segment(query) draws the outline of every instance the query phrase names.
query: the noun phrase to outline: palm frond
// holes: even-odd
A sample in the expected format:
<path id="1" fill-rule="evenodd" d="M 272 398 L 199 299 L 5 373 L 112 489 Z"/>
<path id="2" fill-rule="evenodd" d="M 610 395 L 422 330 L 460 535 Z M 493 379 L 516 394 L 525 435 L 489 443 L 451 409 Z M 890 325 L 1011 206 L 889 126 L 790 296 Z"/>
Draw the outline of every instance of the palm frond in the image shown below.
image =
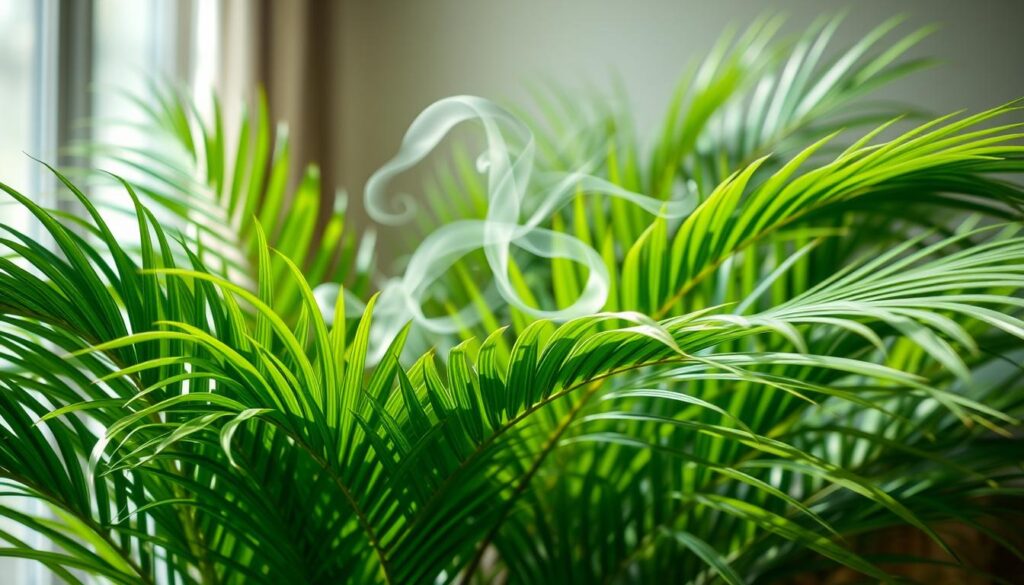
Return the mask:
<path id="1" fill-rule="evenodd" d="M 885 522 L 905 522 L 939 539 L 926 522 L 942 511 L 929 507 L 885 475 L 871 456 L 840 462 L 819 441 L 803 442 L 809 432 L 880 447 L 882 441 L 843 430 L 850 417 L 875 416 L 914 438 L 907 447 L 920 450 L 934 432 L 973 433 L 1018 424 L 1020 394 L 994 408 L 958 389 L 966 366 L 950 344 L 972 347 L 972 338 L 952 317 L 1024 336 L 1023 322 L 1009 313 L 1022 305 L 1010 292 L 1024 286 L 1024 239 L 990 228 L 960 234 L 909 254 L 911 244 L 855 267 L 778 306 L 743 316 L 714 307 L 652 323 L 629 313 L 588 316 L 557 326 L 538 320 L 519 336 L 506 361 L 495 350 L 500 329 L 479 345 L 465 343 L 448 353 L 444 377 L 430 353 L 406 370 L 397 362 L 404 336 L 397 338 L 382 363 L 364 378 L 372 300 L 353 340 L 347 344 L 343 328 L 329 331 L 298 268 L 288 263 L 302 297 L 304 318 L 289 326 L 272 307 L 270 286 L 252 293 L 203 267 L 177 268 L 160 229 L 139 205 L 141 241 L 157 240 L 137 265 L 112 237 L 105 242 L 111 261 L 21 195 L 8 191 L 40 217 L 61 248 L 64 261 L 30 241 L 4 241 L 40 275 L 5 261 L 0 277 L 5 323 L 17 333 L 3 336 L 5 352 L 22 367 L 4 376 L 7 420 L 3 470 L 23 496 L 43 499 L 76 521 L 50 531 L 84 530 L 111 547 L 79 550 L 71 536 L 53 539 L 63 552 L 35 556 L 61 569 L 86 569 L 118 581 L 157 580 L 158 558 L 185 581 L 378 579 L 401 582 L 472 577 L 489 549 L 519 578 L 564 576 L 567 562 L 593 563 L 597 556 L 523 548 L 523 514 L 544 526 L 569 513 L 573 523 L 615 521 L 613 514 L 559 507 L 547 498 L 597 498 L 619 503 L 618 515 L 649 502 L 652 511 L 622 520 L 636 527 L 603 534 L 622 540 L 586 545 L 613 555 L 603 560 L 640 579 L 678 554 L 693 554 L 689 579 L 708 569 L 727 575 L 768 571 L 759 552 L 767 541 L 812 551 L 880 579 L 886 573 L 833 538 L 863 529 L 836 510 L 862 500 Z M 934 462 L 928 472 L 963 480 L 964 499 L 998 471 L 984 461 Z M 902 339 L 919 345 L 936 366 L 908 372 L 882 362 Z M 964 239 L 983 235 L 989 243 L 957 253 L 941 253 Z M 562 475 L 572 478 L 552 494 L 535 483 Z M 259 253 L 263 278 L 270 278 L 268 253 Z M 926 427 L 915 413 L 924 407 L 935 414 Z M 241 317 L 243 303 L 258 315 L 253 324 Z M 54 347 L 23 341 L 25 334 L 41 337 Z M 748 350 L 720 352 L 727 345 L 751 344 Z M 631 464 L 626 461 L 639 448 L 647 454 Z M 617 468 L 624 474 L 616 481 L 604 471 Z M 116 310 L 121 294 L 129 315 Z M 91 220 L 105 233 L 99 213 Z"/>
<path id="2" fill-rule="evenodd" d="M 957 577 L 980 573 L 945 529 L 959 525 L 1022 559 L 1020 433 L 1024 410 L 1024 238 L 1020 233 L 1022 150 L 1016 102 L 966 117 L 947 116 L 903 130 L 889 115 L 853 119 L 877 127 L 848 144 L 837 131 L 855 98 L 918 64 L 900 60 L 925 30 L 877 48 L 897 22 L 887 22 L 829 61 L 825 58 L 838 20 L 822 20 L 791 44 L 773 44 L 779 21 L 768 19 L 721 43 L 678 91 L 652 154 L 640 155 L 628 122 L 614 115 L 582 135 L 569 130 L 602 113 L 570 108 L 562 94 L 543 95 L 556 134 L 536 142 L 538 166 L 571 165 L 552 195 L 518 202 L 541 210 L 530 224 L 603 265 L 578 266 L 571 255 L 507 258 L 501 274 L 516 303 L 480 279 L 474 263 L 492 260 L 468 239 L 457 250 L 413 254 L 411 279 L 421 284 L 451 271 L 412 308 L 393 286 L 367 296 L 366 270 L 341 213 L 323 211 L 314 170 L 291 192 L 286 139 L 271 132 L 263 99 L 229 139 L 216 101 L 209 120 L 177 92 L 161 90 L 138 104 L 177 145 L 175 154 L 129 148 L 103 152 L 138 175 L 138 182 L 117 179 L 136 238 L 108 223 L 108 208 L 55 169 L 80 214 L 49 210 L 4 184 L 0 188 L 43 227 L 36 239 L 5 223 L 0 238 L 0 515 L 0 555 L 37 561 L 66 582 L 221 584 L 248 583 L 529 583 L 772 582 L 843 569 L 872 580 L 896 583 L 913 564 L 930 563 Z M 432 189 L 436 201 L 461 191 L 452 208 L 435 207 L 420 227 L 489 215 L 494 193 L 464 152 Z M 536 316 L 572 306 L 601 269 L 608 273 L 602 308 L 556 322 Z M 935 554 L 863 545 L 895 529 L 923 538 Z M 313 289 L 325 281 L 356 285 L 325 312 Z M 698 202 L 688 214 L 655 213 L 688 188 Z M 406 322 L 418 312 L 450 318 L 440 334 Z M 490 170 L 506 162 L 518 182 L 530 164 L 492 156 Z M 5 530 L 11 523 L 34 535 L 32 540 Z"/>
<path id="3" fill-rule="evenodd" d="M 219 100 L 213 95 L 211 115 L 201 115 L 199 105 L 178 88 L 155 81 L 146 96 L 128 95 L 129 100 L 143 113 L 141 128 L 157 145 L 149 147 L 95 144 L 82 145 L 80 149 L 98 155 L 98 165 L 129 174 L 139 195 L 166 215 L 164 222 L 175 222 L 194 247 L 201 247 L 206 264 L 251 288 L 257 282 L 255 225 L 262 225 L 269 243 L 300 267 L 314 286 L 324 282 L 344 282 L 354 292 L 365 295 L 372 270 L 372 238 L 361 237 L 345 223 L 346 201 L 344 193 L 325 198 L 317 165 L 307 164 L 294 188 L 290 183 L 294 162 L 286 124 L 272 125 L 264 92 L 258 91 L 252 107 L 243 109 L 233 134 L 228 129 Z M 299 291 L 286 283 L 281 285 L 276 302 L 288 315 L 298 311 Z M 275 260 L 272 270 L 282 284 L 289 282 L 286 265 Z M 114 210 L 125 206 L 117 200 L 107 203 Z"/>
<path id="4" fill-rule="evenodd" d="M 822 18 L 794 40 L 776 40 L 783 18 L 762 18 L 737 37 L 726 34 L 708 57 L 683 76 L 650 152 L 640 146 L 622 94 L 606 103 L 580 98 L 554 84 L 534 92 L 541 117 L 513 108 L 530 125 L 537 147 L 536 166 L 542 171 L 588 169 L 617 187 L 667 200 L 677 200 L 686 192 L 706 199 L 737 175 L 753 188 L 775 174 L 780 185 L 828 162 L 880 147 L 872 140 L 901 119 L 916 113 L 899 104 L 874 107 L 860 100 L 874 90 L 929 63 L 904 58 L 905 53 L 931 32 L 930 26 L 885 42 L 902 21 L 895 17 L 872 30 L 852 46 L 836 49 L 831 46 L 842 17 Z M 654 310 L 628 290 L 617 290 L 619 281 L 640 277 L 647 294 L 666 303 L 673 293 L 656 290 L 673 284 L 668 276 L 636 274 L 644 253 L 659 256 L 660 225 L 652 230 L 652 215 L 622 199 L 601 197 L 580 186 L 575 201 L 550 216 L 542 227 L 573 237 L 600 254 L 611 277 L 607 310 L 625 309 Z M 459 219 L 486 217 L 488 186 L 463 151 L 455 151 L 453 166 L 442 165 L 426 188 L 428 213 L 417 215 L 418 230 L 405 231 L 412 245 L 438 226 Z M 511 270 L 527 276 L 515 292 L 538 306 L 563 309 L 577 300 L 589 275 L 586 268 L 559 257 L 551 262 L 527 257 Z M 906 191 L 902 196 L 917 203 L 935 191 L 949 190 L 957 195 L 936 194 L 937 206 L 916 216 L 923 219 L 940 217 L 944 208 L 967 209 L 1008 219 L 1005 206 L 968 199 L 974 194 L 1019 200 L 1017 188 L 986 178 L 980 164 L 977 170 L 957 169 L 956 176 L 945 176 L 925 194 Z M 860 203 L 835 200 L 818 213 L 813 228 L 766 232 L 758 242 L 774 247 L 780 239 L 794 242 L 798 248 L 828 233 L 849 233 L 848 224 L 863 221 L 860 214 L 840 211 L 869 209 L 888 196 L 867 197 Z M 489 273 L 483 254 L 467 254 L 444 281 L 444 303 L 425 302 L 436 313 L 455 313 L 469 306 L 489 284 L 476 275 Z M 531 320 L 515 308 L 503 309 L 487 303 L 470 312 L 462 339 L 486 334 L 472 323 L 494 324 L 511 321 L 519 332 Z M 845 141 L 851 130 L 881 124 L 851 145 Z M 764 249 L 750 249 L 751 265 L 760 265 Z M 871 115 L 848 117 L 862 102 Z M 887 189 L 892 176 L 870 186 L 875 191 Z M 1013 127 L 1006 127 L 1002 141 L 1014 143 Z M 921 173 L 914 173 L 915 186 L 929 184 Z M 821 254 L 834 254 L 841 250 L 829 242 Z M 664 230 L 670 236 L 678 227 L 667 221 Z M 875 227 L 875 238 L 894 237 Z M 861 251 L 850 245 L 845 254 Z M 733 253 L 720 260 L 733 262 Z M 722 290 L 721 281 L 710 286 Z"/>

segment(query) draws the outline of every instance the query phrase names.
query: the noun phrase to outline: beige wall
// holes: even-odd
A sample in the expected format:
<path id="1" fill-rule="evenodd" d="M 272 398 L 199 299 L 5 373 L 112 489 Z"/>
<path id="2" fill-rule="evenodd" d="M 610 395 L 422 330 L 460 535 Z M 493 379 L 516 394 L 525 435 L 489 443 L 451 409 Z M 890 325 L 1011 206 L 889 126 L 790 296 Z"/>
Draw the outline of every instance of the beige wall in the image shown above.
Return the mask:
<path id="1" fill-rule="evenodd" d="M 896 83 L 881 94 L 939 113 L 965 108 L 976 111 L 1024 95 L 1024 0 L 868 0 L 846 2 L 722 0 L 504 0 L 220 0 L 228 48 L 223 57 L 225 96 L 245 80 L 269 82 L 274 116 L 289 120 L 301 159 L 322 162 L 326 184 L 346 187 L 357 211 L 366 178 L 394 153 L 409 122 L 430 102 L 449 95 L 464 93 L 527 103 L 526 83 L 547 77 L 578 88 L 589 82 L 605 87 L 616 73 L 629 91 L 641 132 L 657 123 L 678 77 L 691 60 L 702 58 L 728 25 L 743 27 L 759 15 L 774 11 L 790 15 L 786 30 L 799 33 L 817 16 L 849 10 L 833 46 L 848 45 L 888 17 L 902 12 L 909 20 L 900 30 L 905 32 L 936 22 L 943 27 L 913 51 L 912 56 L 937 56 L 944 64 Z"/>
<path id="2" fill-rule="evenodd" d="M 633 99 L 641 126 L 655 124 L 686 61 L 703 55 L 729 23 L 742 26 L 771 8 L 791 15 L 788 30 L 800 30 L 819 14 L 850 8 L 837 40 L 849 43 L 894 13 L 906 13 L 910 19 L 904 30 L 936 21 L 944 27 L 920 45 L 915 55 L 934 55 L 946 63 L 900 82 L 885 94 L 941 113 L 959 108 L 980 109 L 1024 95 L 1024 1 L 941 0 L 835 2 L 722 0 L 682 1 L 660 0 L 634 1 L 543 0 L 489 1 L 440 0 L 412 1 L 387 0 L 372 2 L 347 2 L 337 32 L 342 36 L 341 145 L 334 158 L 349 189 L 358 194 L 368 174 L 393 154 L 409 121 L 431 101 L 451 94 L 472 93 L 494 98 L 525 98 L 524 82 L 548 75 L 579 86 L 588 80 L 604 82 L 612 71 L 621 75 Z"/>

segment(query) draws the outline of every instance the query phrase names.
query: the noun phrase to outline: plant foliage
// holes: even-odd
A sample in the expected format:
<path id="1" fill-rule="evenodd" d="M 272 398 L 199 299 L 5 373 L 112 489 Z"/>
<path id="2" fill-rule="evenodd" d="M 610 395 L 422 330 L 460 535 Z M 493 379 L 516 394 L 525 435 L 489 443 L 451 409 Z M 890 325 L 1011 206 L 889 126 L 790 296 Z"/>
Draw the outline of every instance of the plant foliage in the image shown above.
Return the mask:
<path id="1" fill-rule="evenodd" d="M 229 140 L 215 105 L 212 122 L 172 91 L 144 108 L 185 155 L 173 161 L 140 149 L 102 150 L 144 176 L 120 185 L 137 224 L 137 246 L 126 246 L 87 193 L 53 169 L 82 212 L 75 216 L 43 209 L 30 197 L 0 183 L 0 188 L 31 213 L 48 237 L 37 240 L 5 223 L 0 246 L 0 515 L 49 542 L 43 549 L 4 527 L 0 555 L 36 560 L 68 583 L 408 583 L 775 582 L 843 567 L 872 580 L 894 582 L 920 564 L 939 564 L 957 579 L 975 571 L 944 529 L 962 525 L 1020 558 L 1021 454 L 1024 240 L 1020 233 L 1023 190 L 1012 178 L 1024 170 L 1018 103 L 906 125 L 890 111 L 861 116 L 854 104 L 865 92 L 919 65 L 901 57 L 925 32 L 913 32 L 881 47 L 895 20 L 826 59 L 837 20 L 822 20 L 793 43 L 772 41 L 779 22 L 767 19 L 719 47 L 682 81 L 651 151 L 638 148 L 625 115 L 597 108 L 596 120 L 565 106 L 558 92 L 543 95 L 545 121 L 535 121 L 545 169 L 581 163 L 611 184 L 669 201 L 687 189 L 699 198 L 695 211 L 676 221 L 582 192 L 544 224 L 594 247 L 612 278 L 603 312 L 555 323 L 485 299 L 470 256 L 452 267 L 445 298 L 427 300 L 428 308 L 451 314 L 470 306 L 478 318 L 425 352 L 410 347 L 416 322 L 402 329 L 370 361 L 377 295 L 358 308 L 344 294 L 325 316 L 312 289 L 323 282 L 369 283 L 341 214 L 323 212 L 315 170 L 287 197 L 288 154 L 282 137 L 274 151 L 263 100 Z M 565 307 L 579 295 L 587 271 L 563 259 L 529 259 L 510 266 L 519 294 L 540 306 Z M 472 166 L 459 159 L 432 188 L 473 216 L 487 198 Z M 886 555 L 856 545 L 859 538 L 902 526 L 934 543 L 935 555 Z M 437 196 L 421 227 L 446 218 Z M 868 126 L 851 139 L 843 126 Z"/>

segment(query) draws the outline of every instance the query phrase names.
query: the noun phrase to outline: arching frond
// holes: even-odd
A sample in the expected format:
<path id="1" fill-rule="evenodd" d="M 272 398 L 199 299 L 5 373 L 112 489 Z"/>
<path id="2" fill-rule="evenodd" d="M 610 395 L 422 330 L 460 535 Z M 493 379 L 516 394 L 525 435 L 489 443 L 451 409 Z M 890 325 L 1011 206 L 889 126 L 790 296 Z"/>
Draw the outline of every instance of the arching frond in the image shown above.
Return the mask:
<path id="1" fill-rule="evenodd" d="M 297 266 L 286 263 L 301 292 L 304 318 L 290 325 L 272 307 L 269 287 L 254 293 L 209 271 L 196 257 L 192 267 L 178 269 L 162 231 L 139 205 L 141 241 L 155 241 L 138 264 L 110 237 L 99 251 L 16 192 L 8 191 L 41 219 L 61 250 L 56 256 L 26 238 L 5 241 L 20 261 L 3 263 L 4 357 L 19 367 L 4 374 L 6 436 L 0 469 L 23 497 L 42 499 L 59 510 L 65 522 L 38 526 L 62 551 L 54 554 L 14 550 L 63 570 L 84 569 L 122 582 L 159 581 L 159 566 L 186 581 L 471 580 L 485 570 L 488 550 L 514 580 L 667 574 L 765 575 L 780 565 L 761 553 L 769 545 L 799 556 L 808 550 L 882 580 L 886 572 L 835 537 L 890 523 L 907 523 L 944 542 L 929 524 L 1006 474 L 988 458 L 944 460 L 943 444 L 1019 424 L 1022 394 L 1014 391 L 999 401 L 965 390 L 970 368 L 984 361 L 966 327 L 979 322 L 1019 339 L 1024 337 L 1016 291 L 1024 284 L 1024 240 L 996 227 L 966 232 L 914 251 L 914 242 L 853 267 L 781 304 L 753 312 L 711 307 L 655 323 L 635 312 L 594 315 L 559 325 L 536 321 L 518 336 L 507 359 L 495 350 L 502 331 L 452 349 L 442 371 L 430 353 L 407 369 L 397 362 L 404 336 L 397 338 L 383 361 L 364 376 L 372 301 L 353 339 L 327 327 Z M 954 490 L 942 492 L 943 506 L 929 505 L 928 486 L 887 472 L 912 462 Z M 904 340 L 922 349 L 928 361 L 909 365 L 892 355 Z M 863 419 L 892 430 L 877 437 L 864 433 Z M 987 244 L 947 254 L 962 241 L 981 237 Z M 604 528 L 567 542 L 584 522 Z M 834 439 L 863 447 L 838 453 L 827 446 Z M 523 530 L 543 530 L 540 544 L 528 546 Z M 30 527 L 39 525 L 11 510 L 7 515 Z M 242 304 L 256 313 L 252 324 L 242 317 Z M 87 548 L 74 544 L 81 533 L 89 536 Z M 843 513 L 852 505 L 871 515 Z M 105 233 L 99 214 L 91 220 Z"/>
<path id="2" fill-rule="evenodd" d="M 820 21 L 790 44 L 773 41 L 780 21 L 768 19 L 723 42 L 679 87 L 651 153 L 639 150 L 627 119 L 570 105 L 561 94 L 541 94 L 549 129 L 521 164 L 495 126 L 486 129 L 501 146 L 488 161 L 515 171 L 486 178 L 528 182 L 530 165 L 571 170 L 533 223 L 551 245 L 492 264 L 482 247 L 515 246 L 519 208 L 499 217 L 507 241 L 485 236 L 455 265 L 442 249 L 418 266 L 417 295 L 368 294 L 366 248 L 357 246 L 341 211 L 323 210 L 315 168 L 292 190 L 286 137 L 271 131 L 263 99 L 230 138 L 216 102 L 209 120 L 177 92 L 161 90 L 139 105 L 173 150 L 99 149 L 139 179 L 117 182 L 134 234 L 113 228 L 103 205 L 59 171 L 53 171 L 80 213 L 47 210 L 5 184 L 0 189 L 43 228 L 38 238 L 0 221 L 0 518 L 0 556 L 34 560 L 68 583 L 234 584 L 239 583 L 786 583 L 813 574 L 897 582 L 926 562 L 951 579 L 981 573 L 949 530 L 963 530 L 1023 561 L 1020 438 L 1024 409 L 1024 268 L 1019 101 L 966 117 L 947 116 L 912 127 L 851 108 L 865 92 L 919 65 L 902 57 L 927 31 L 914 31 L 882 47 L 898 21 L 889 21 L 828 59 L 837 19 Z M 493 198 L 470 155 L 460 152 L 429 193 L 435 202 L 419 228 L 486 214 Z M 593 276 L 572 259 L 589 260 L 604 304 L 571 319 L 539 320 L 530 308 L 558 311 L 574 304 Z M 312 288 L 328 281 L 356 287 L 325 312 Z M 503 291 L 480 281 L 475 261 L 499 266 Z M 693 211 L 653 214 L 664 201 L 678 204 L 685 189 L 694 195 Z M 420 327 L 427 314 L 452 317 L 442 335 Z M 515 119 L 483 99 L 446 101 L 476 107 Z M 888 547 L 889 534 L 921 540 L 914 549 Z M 568 242 L 584 253 L 558 257 L 557 246 Z M 879 124 L 862 136 L 837 130 Z"/>
<path id="3" fill-rule="evenodd" d="M 303 269 L 312 286 L 325 282 L 344 282 L 353 290 L 365 294 L 372 269 L 373 242 L 345 225 L 346 201 L 344 193 L 325 197 L 325 190 L 334 187 L 322 185 L 317 165 L 307 164 L 296 184 L 291 185 L 296 163 L 289 141 L 287 125 L 271 123 L 265 95 L 261 90 L 237 120 L 224 121 L 220 101 L 213 95 L 210 115 L 201 114 L 199 104 L 175 87 L 153 82 L 147 95 L 129 95 L 130 102 L 140 110 L 144 120 L 140 127 L 156 146 L 140 147 L 100 144 L 83 144 L 80 148 L 97 156 L 99 167 L 115 169 L 130 176 L 137 192 L 149 204 L 160 209 L 202 253 L 203 259 L 212 268 L 252 287 L 257 280 L 255 226 L 262 225 L 270 244 Z M 299 290 L 286 284 L 279 284 L 275 302 L 287 315 L 297 311 Z M 271 269 L 280 283 L 286 283 L 287 266 L 275 260 Z M 130 200 L 114 198 L 105 205 L 131 213 Z"/>

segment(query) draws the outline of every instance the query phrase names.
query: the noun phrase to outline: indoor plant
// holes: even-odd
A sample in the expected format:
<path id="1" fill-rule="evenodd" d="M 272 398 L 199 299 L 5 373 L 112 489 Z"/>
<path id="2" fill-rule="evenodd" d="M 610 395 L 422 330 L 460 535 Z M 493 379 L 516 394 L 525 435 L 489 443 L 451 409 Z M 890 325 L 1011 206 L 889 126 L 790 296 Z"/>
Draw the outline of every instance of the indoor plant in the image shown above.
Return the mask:
<path id="1" fill-rule="evenodd" d="M 348 582 L 743 582 L 779 580 L 842 566 L 879 581 L 916 563 L 949 564 L 957 576 L 985 570 L 960 566 L 940 527 L 958 523 L 1014 551 L 1015 535 L 986 521 L 1020 508 L 1019 418 L 1024 412 L 1021 376 L 1024 239 L 1017 237 L 1024 191 L 1005 177 L 1023 170 L 1015 104 L 968 116 L 899 123 L 900 111 L 856 109 L 860 95 L 919 64 L 900 57 L 926 30 L 875 47 L 898 23 L 887 22 L 830 60 L 823 56 L 837 20 L 822 21 L 793 43 L 772 41 L 778 22 L 769 18 L 723 44 L 682 82 L 650 154 L 638 147 L 626 116 L 610 108 L 579 109 L 555 92 L 543 110 L 547 119 L 526 126 L 487 101 L 446 100 L 436 112 L 478 111 L 491 140 L 479 167 L 459 157 L 438 183 L 442 193 L 419 224 L 429 234 L 456 208 L 483 230 L 483 245 L 459 258 L 415 253 L 404 276 L 429 265 L 447 269 L 439 283 L 402 279 L 375 298 L 367 252 L 343 227 L 343 214 L 318 210 L 318 174 L 311 168 L 294 194 L 286 193 L 287 145 L 274 146 L 263 102 L 229 139 L 218 115 L 205 122 L 172 90 L 140 104 L 181 149 L 181 157 L 124 148 L 97 150 L 141 175 L 122 189 L 139 228 L 137 246 L 112 233 L 88 195 L 55 170 L 83 213 L 48 212 L 6 185 L 4 190 L 41 222 L 53 245 L 7 229 L 0 266 L 0 470 L 7 494 L 42 501 L 50 512 L 39 517 L 7 504 L 0 513 L 51 540 L 52 550 L 35 550 L 8 534 L 1 554 L 37 559 L 71 583 L 92 575 L 123 583 Z M 507 220 L 518 226 L 539 206 L 541 222 L 503 242 L 552 254 L 507 257 L 493 269 L 495 191 L 532 174 L 545 177 Z M 936 542 L 935 558 L 875 557 L 855 539 L 904 525 Z M 593 283 L 598 294 L 595 314 L 566 313 Z M 332 308 L 312 288 L 333 281 L 350 287 Z M 378 301 L 389 325 L 373 334 Z M 480 273 L 507 283 L 494 296 Z M 536 318 L 538 307 L 554 313 L 559 323 Z M 373 198 L 380 219 L 394 210 Z M 585 269 L 569 259 L 599 259 Z M 504 122 L 519 132 L 505 142 Z M 328 227 L 311 238 L 320 216 Z"/>

